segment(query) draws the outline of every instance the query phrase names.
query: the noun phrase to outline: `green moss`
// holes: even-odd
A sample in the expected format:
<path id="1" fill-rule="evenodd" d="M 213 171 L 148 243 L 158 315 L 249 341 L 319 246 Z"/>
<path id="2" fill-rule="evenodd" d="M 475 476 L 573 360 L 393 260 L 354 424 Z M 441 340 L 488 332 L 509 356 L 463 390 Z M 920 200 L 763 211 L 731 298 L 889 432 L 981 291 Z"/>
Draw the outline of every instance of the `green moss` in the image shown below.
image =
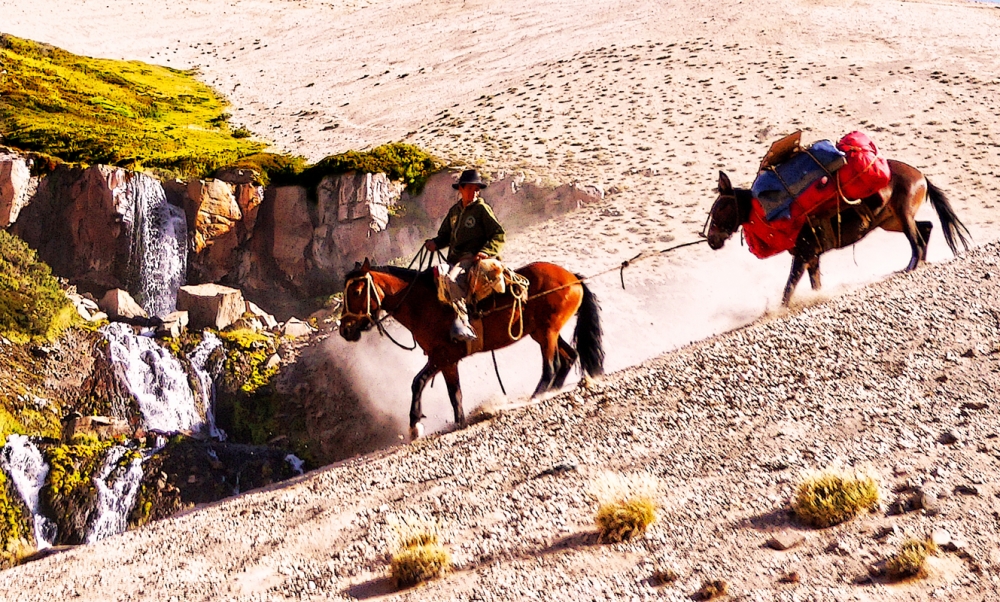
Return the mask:
<path id="1" fill-rule="evenodd" d="M 0 405 L 0 446 L 5 445 L 7 437 L 12 434 L 26 434 L 26 430 L 23 424 L 5 408 Z"/>
<path id="2" fill-rule="evenodd" d="M 191 72 L 134 61 L 120 61 L 82 57 L 51 46 L 0 34 L 0 60 L 5 70 L 0 76 L 0 132 L 6 144 L 25 150 L 46 153 L 66 161 L 165 169 L 181 175 L 207 175 L 214 170 L 262 150 L 265 145 L 248 139 L 242 130 L 235 137 L 228 124 L 225 101 L 208 86 L 198 81 Z"/>
<path id="3" fill-rule="evenodd" d="M 45 515 L 54 517 L 57 524 L 60 543 L 75 544 L 83 543 L 86 528 L 97 494 L 94 476 L 100 468 L 106 453 L 113 443 L 109 441 L 102 442 L 91 436 L 82 435 L 74 438 L 72 444 L 46 447 L 42 450 L 50 469 L 46 481 L 40 492 L 40 501 Z"/>
<path id="4" fill-rule="evenodd" d="M 32 521 L 27 509 L 14 488 L 13 482 L 8 479 L 4 472 L 0 469 L 0 568 L 6 568 L 15 564 L 20 560 L 20 556 L 30 547 L 33 540 Z"/>
<path id="5" fill-rule="evenodd" d="M 403 143 L 390 143 L 375 148 L 369 151 L 351 151 L 327 157 L 316 164 L 304 170 L 298 177 L 296 182 L 314 191 L 324 176 L 341 174 L 353 171 L 369 173 L 386 173 L 390 179 L 403 182 L 407 189 L 418 195 L 429 177 L 435 172 L 441 169 L 441 163 L 435 158 L 416 146 Z"/>
<path id="6" fill-rule="evenodd" d="M 296 179 L 307 167 L 307 161 L 302 157 L 266 152 L 262 152 L 243 157 L 228 166 L 228 168 L 243 169 L 254 171 L 257 175 L 258 182 L 265 186 L 270 184 L 283 185 L 297 184 Z"/>
<path id="7" fill-rule="evenodd" d="M 0 334 L 15 342 L 42 341 L 53 340 L 71 325 L 79 322 L 79 316 L 45 263 L 38 260 L 37 255 L 26 243 L 10 233 L 0 230 Z"/>
<path id="8" fill-rule="evenodd" d="M 258 350 L 272 345 L 273 338 L 261 333 L 248 329 L 236 329 L 232 330 L 219 332 L 219 337 L 226 343 L 228 343 L 227 347 L 245 351 Z"/>

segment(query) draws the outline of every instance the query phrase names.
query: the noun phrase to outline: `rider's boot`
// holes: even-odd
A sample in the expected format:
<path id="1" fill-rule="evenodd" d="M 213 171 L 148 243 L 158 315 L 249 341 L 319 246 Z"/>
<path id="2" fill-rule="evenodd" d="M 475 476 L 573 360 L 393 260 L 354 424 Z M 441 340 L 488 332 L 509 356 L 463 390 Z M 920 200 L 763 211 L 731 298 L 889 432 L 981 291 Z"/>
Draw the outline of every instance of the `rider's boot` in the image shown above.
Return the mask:
<path id="1" fill-rule="evenodd" d="M 453 341 L 466 342 L 476 340 L 477 337 L 470 324 L 465 300 L 461 300 L 454 301 L 452 305 L 456 313 L 456 317 L 453 323 L 450 334 Z"/>

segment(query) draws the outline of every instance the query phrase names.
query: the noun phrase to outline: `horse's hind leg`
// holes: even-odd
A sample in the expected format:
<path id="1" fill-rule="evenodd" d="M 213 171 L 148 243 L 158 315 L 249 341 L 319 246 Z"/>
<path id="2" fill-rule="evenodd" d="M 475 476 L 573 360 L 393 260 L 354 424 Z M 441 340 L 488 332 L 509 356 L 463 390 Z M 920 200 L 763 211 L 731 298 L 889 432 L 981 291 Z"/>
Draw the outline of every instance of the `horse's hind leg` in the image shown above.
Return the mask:
<path id="1" fill-rule="evenodd" d="M 458 364 L 456 363 L 442 369 L 442 374 L 444 378 L 453 409 L 455 423 L 460 426 L 465 426 L 465 417 L 463 407 L 458 368 Z"/>
<path id="2" fill-rule="evenodd" d="M 439 370 L 429 362 L 415 377 L 411 385 L 412 397 L 410 412 L 410 436 L 412 441 L 423 436 L 423 427 L 420 421 L 423 417 L 422 413 L 421 402 L 422 392 L 428 382 Z"/>
<path id="3" fill-rule="evenodd" d="M 919 237 L 922 242 L 922 251 L 920 260 L 926 262 L 927 254 L 931 233 L 933 229 L 933 223 L 929 221 L 918 221 L 916 224 Z"/>
<path id="4" fill-rule="evenodd" d="M 566 378 L 570 370 L 577 360 L 578 354 L 575 349 L 560 336 L 558 339 L 558 349 L 559 365 L 553 382 L 552 387 L 558 389 L 563 387 Z"/>
<path id="5" fill-rule="evenodd" d="M 812 289 L 815 291 L 821 290 L 820 257 L 817 255 L 814 259 L 807 263 L 807 268 Z"/>

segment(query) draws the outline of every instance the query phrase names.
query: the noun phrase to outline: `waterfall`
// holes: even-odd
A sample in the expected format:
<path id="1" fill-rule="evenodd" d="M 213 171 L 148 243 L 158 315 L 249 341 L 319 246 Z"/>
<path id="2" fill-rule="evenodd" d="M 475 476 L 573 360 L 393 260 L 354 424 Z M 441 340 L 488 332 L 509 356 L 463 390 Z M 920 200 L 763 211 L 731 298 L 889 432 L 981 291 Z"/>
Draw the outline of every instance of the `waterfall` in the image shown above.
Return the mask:
<path id="1" fill-rule="evenodd" d="M 126 464 L 122 465 L 121 461 L 129 450 L 122 446 L 114 446 L 109 449 L 102 466 L 95 478 L 97 493 L 95 512 L 88 529 L 85 539 L 86 543 L 93 543 L 105 538 L 126 531 L 128 516 L 135 504 L 137 499 L 143 474 L 142 457 L 137 454 Z"/>
<path id="2" fill-rule="evenodd" d="M 203 331 L 203 341 L 187 356 L 199 380 L 202 399 L 202 406 L 207 424 L 208 432 L 212 437 L 222 441 L 226 439 L 225 432 L 217 428 L 214 415 L 214 405 L 215 391 L 214 374 L 210 373 L 206 365 L 211 354 L 222 345 L 221 338 L 209 331 Z"/>
<path id="3" fill-rule="evenodd" d="M 303 467 L 305 463 L 304 460 L 293 454 L 289 453 L 285 457 L 284 459 L 296 473 L 300 475 L 304 474 Z"/>
<path id="4" fill-rule="evenodd" d="M 129 269 L 129 288 L 138 303 L 152 316 L 162 316 L 175 310 L 177 291 L 184 281 L 187 257 L 187 229 L 185 216 L 182 210 L 168 203 L 161 183 L 153 178 L 140 174 L 131 174 L 115 192 L 124 197 L 119 204 L 132 210 L 122 218 L 131 231 L 131 243 Z"/>
<path id="5" fill-rule="evenodd" d="M 146 429 L 169 433 L 181 431 L 200 432 L 205 428 L 205 419 L 197 404 L 180 361 L 150 338 L 135 335 L 129 326 L 121 323 L 113 323 L 101 328 L 107 341 L 110 355 L 117 376 L 136 400 L 143 418 L 143 425 Z"/>
<path id="6" fill-rule="evenodd" d="M 37 447 L 24 435 L 8 435 L 6 445 L 0 452 L 0 465 L 13 481 L 18 492 L 33 516 L 34 532 L 37 550 L 49 548 L 56 535 L 56 524 L 40 514 L 39 503 L 39 492 L 45 482 L 49 469 Z"/>

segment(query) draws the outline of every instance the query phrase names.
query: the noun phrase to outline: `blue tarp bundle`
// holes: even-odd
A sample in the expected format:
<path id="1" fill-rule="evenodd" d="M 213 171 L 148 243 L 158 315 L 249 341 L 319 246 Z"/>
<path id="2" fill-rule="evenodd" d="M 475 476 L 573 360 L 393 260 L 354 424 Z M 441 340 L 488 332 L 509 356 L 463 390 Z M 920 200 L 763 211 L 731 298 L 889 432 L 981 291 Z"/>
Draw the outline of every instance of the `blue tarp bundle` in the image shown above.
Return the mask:
<path id="1" fill-rule="evenodd" d="M 762 171 L 752 185 L 753 196 L 758 199 L 765 213 L 767 221 L 789 217 L 790 207 L 795 198 L 815 182 L 824 176 L 834 172 L 846 163 L 845 155 L 829 140 L 821 140 L 808 147 L 805 152 L 798 152 L 781 164 Z"/>

